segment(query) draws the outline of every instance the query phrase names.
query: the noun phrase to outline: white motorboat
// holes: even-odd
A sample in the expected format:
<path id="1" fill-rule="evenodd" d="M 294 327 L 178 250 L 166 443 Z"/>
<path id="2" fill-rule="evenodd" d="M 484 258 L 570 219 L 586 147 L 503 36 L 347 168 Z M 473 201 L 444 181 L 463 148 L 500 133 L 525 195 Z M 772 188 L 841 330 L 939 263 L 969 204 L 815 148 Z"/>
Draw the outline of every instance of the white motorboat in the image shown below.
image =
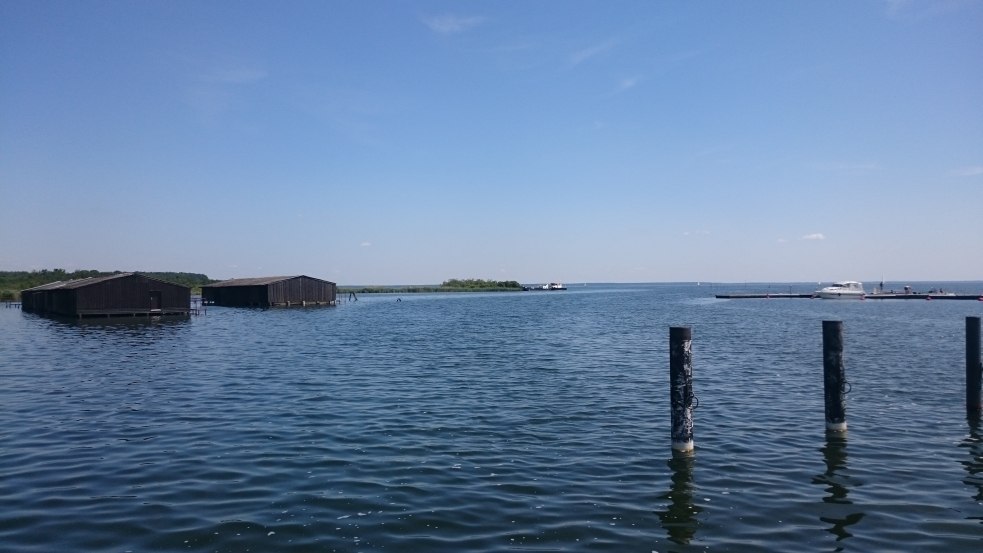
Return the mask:
<path id="1" fill-rule="evenodd" d="M 841 281 L 822 288 L 815 292 L 815 296 L 824 299 L 864 299 L 866 295 L 862 283 L 854 281 Z"/>
<path id="2" fill-rule="evenodd" d="M 562 283 L 551 282 L 540 286 L 528 287 L 523 287 L 523 290 L 547 291 L 568 290 Z"/>

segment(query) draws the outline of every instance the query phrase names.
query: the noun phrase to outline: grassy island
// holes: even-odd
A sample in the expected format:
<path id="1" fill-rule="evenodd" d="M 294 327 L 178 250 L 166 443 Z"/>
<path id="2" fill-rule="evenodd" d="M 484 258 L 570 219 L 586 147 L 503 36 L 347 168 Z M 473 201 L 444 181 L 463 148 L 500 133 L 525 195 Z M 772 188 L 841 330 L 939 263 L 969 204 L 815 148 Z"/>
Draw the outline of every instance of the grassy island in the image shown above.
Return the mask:
<path id="1" fill-rule="evenodd" d="M 396 287 L 378 286 L 356 287 L 338 287 L 338 295 L 352 293 L 424 293 L 447 292 L 485 292 L 508 291 L 522 291 L 522 286 L 516 281 L 498 281 L 478 279 L 450 279 L 437 286 L 412 286 Z"/>

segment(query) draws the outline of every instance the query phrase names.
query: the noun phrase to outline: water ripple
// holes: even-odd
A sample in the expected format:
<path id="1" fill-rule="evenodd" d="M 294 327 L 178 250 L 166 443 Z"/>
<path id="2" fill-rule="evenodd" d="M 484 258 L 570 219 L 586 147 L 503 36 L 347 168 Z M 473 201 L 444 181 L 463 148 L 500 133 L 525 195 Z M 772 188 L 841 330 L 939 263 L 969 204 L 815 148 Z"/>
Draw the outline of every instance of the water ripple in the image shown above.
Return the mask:
<path id="1" fill-rule="evenodd" d="M 983 451 L 979 421 L 966 420 L 961 409 L 961 323 L 979 305 L 960 302 L 837 305 L 816 301 L 708 301 L 695 287 L 634 285 L 558 294 L 481 294 L 367 298 L 332 309 L 210 309 L 205 316 L 178 321 L 62 322 L 1 309 L 0 388 L 0 542 L 9 551 L 504 551 L 809 551 L 980 550 L 983 531 Z M 668 447 L 668 326 L 693 326 L 697 449 L 693 457 L 672 457 Z M 820 321 L 840 317 L 845 323 L 849 433 L 824 432 Z"/>

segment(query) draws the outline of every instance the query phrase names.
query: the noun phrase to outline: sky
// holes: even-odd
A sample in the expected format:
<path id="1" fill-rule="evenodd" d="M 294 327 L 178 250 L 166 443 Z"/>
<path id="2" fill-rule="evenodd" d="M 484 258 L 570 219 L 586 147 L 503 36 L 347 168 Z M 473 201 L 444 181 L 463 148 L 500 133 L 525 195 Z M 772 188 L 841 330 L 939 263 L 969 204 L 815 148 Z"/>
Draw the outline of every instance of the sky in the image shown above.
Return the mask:
<path id="1" fill-rule="evenodd" d="M 79 269 L 195 272 L 218 278 L 305 274 L 343 284 L 431 284 L 454 278 L 549 282 L 756 282 L 854 280 L 983 280 L 983 0 L 683 1 L 258 1 L 159 0 L 95 1 L 1 0 L 0 5 L 0 270 Z"/>

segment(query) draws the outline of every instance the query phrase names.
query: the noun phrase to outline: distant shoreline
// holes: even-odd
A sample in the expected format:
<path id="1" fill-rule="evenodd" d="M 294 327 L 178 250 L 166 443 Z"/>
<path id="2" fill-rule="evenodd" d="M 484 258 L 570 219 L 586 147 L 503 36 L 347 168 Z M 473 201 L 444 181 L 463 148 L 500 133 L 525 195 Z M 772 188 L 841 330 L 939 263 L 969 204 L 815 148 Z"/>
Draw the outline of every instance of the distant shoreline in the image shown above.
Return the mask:
<path id="1" fill-rule="evenodd" d="M 435 286 L 413 286 L 399 287 L 379 286 L 357 287 L 347 287 L 338 286 L 337 291 L 339 296 L 352 293 L 359 294 L 393 294 L 404 293 L 408 294 L 417 293 L 451 293 L 484 292 L 517 292 L 522 291 L 522 288 L 503 288 L 499 287 L 479 288 L 458 288 Z"/>

